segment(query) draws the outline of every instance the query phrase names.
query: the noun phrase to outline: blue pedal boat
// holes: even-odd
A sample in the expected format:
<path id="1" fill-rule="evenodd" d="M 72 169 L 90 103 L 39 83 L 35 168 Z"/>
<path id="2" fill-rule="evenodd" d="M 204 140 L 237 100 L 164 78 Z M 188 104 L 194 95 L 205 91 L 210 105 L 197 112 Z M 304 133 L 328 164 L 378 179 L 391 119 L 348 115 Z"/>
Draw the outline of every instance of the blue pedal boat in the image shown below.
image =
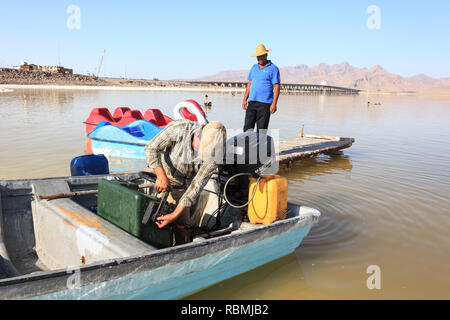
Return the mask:
<path id="1" fill-rule="evenodd" d="M 144 148 L 147 143 L 163 130 L 163 129 L 148 121 L 144 120 L 137 120 L 122 127 L 115 126 L 106 121 L 100 122 L 92 132 L 87 137 L 90 141 L 91 152 L 95 154 L 103 154 L 110 158 L 146 159 Z"/>

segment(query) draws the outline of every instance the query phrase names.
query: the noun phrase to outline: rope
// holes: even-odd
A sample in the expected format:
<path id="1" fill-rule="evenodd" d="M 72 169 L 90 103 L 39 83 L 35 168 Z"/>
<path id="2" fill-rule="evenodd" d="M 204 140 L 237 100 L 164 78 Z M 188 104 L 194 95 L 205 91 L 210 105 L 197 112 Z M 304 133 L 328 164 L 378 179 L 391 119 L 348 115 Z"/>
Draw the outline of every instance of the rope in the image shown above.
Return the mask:
<path id="1" fill-rule="evenodd" d="M 252 174 L 250 173 L 240 173 L 236 174 L 229 179 L 227 181 L 224 187 L 224 190 L 223 195 L 225 200 L 231 207 L 236 208 L 242 208 L 248 205 L 253 199 L 256 193 L 257 187 L 261 178 L 261 176 L 259 176 L 256 182 L 253 193 L 251 197 L 248 201 L 248 202 L 240 206 L 235 205 L 230 202 L 227 197 L 226 192 L 227 187 L 230 181 L 239 176 L 252 176 Z"/>

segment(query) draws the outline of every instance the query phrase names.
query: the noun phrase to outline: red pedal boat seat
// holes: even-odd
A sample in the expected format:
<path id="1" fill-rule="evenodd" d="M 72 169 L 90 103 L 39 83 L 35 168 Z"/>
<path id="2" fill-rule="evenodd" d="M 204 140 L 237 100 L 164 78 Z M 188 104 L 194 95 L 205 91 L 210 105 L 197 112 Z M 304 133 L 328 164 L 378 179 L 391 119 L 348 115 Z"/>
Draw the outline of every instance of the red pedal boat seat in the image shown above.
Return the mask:
<path id="1" fill-rule="evenodd" d="M 123 116 L 126 112 L 132 110 L 128 107 L 119 107 L 115 109 L 113 116 L 114 121 L 116 122 L 120 121 Z"/>
<path id="2" fill-rule="evenodd" d="M 162 112 L 158 109 L 149 109 L 145 112 L 144 117 L 144 119 L 153 123 L 159 127 L 164 127 L 174 119 L 162 114 Z"/>
<path id="3" fill-rule="evenodd" d="M 141 120 L 144 118 L 139 110 L 130 110 L 125 112 L 120 121 L 119 121 L 115 124 L 114 125 L 121 127 L 130 123 L 137 120 Z"/>
<path id="4" fill-rule="evenodd" d="M 113 118 L 110 113 L 110 111 L 106 108 L 93 108 L 89 116 L 86 120 L 85 122 L 86 126 L 86 133 L 90 133 L 96 126 L 99 122 L 104 121 L 114 122 Z"/>

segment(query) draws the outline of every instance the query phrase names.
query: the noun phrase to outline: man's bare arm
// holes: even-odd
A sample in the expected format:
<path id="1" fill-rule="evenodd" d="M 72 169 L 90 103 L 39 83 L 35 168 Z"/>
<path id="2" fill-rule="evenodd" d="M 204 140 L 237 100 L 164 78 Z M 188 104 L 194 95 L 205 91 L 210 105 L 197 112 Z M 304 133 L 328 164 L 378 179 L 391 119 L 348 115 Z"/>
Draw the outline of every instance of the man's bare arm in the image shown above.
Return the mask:
<path id="1" fill-rule="evenodd" d="M 273 95 L 273 101 L 270 108 L 270 112 L 273 114 L 274 113 L 277 111 L 277 102 L 279 97 L 280 89 L 280 84 L 274 84 Z"/>
<path id="2" fill-rule="evenodd" d="M 242 107 L 245 111 L 247 107 L 247 100 L 249 96 L 250 87 L 251 85 L 251 81 L 249 81 L 247 85 L 245 94 L 244 95 L 242 106 Z"/>
<path id="3" fill-rule="evenodd" d="M 155 184 L 155 189 L 159 191 L 159 192 L 163 192 L 167 190 L 167 188 L 172 188 L 172 187 L 165 171 L 163 167 L 157 167 L 153 169 L 157 177 Z"/>

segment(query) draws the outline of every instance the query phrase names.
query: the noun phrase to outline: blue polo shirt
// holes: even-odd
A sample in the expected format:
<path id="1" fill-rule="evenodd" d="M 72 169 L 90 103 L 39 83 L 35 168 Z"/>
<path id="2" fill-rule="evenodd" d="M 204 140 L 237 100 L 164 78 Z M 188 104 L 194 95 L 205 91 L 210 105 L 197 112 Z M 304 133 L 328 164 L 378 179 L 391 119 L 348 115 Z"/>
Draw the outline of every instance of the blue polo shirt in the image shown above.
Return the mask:
<path id="1" fill-rule="evenodd" d="M 255 101 L 272 104 L 273 100 L 273 84 L 280 84 L 280 75 L 278 67 L 269 61 L 269 63 L 261 69 L 260 69 L 258 64 L 253 65 L 248 75 L 248 79 L 251 83 L 250 91 L 248 101 Z"/>

